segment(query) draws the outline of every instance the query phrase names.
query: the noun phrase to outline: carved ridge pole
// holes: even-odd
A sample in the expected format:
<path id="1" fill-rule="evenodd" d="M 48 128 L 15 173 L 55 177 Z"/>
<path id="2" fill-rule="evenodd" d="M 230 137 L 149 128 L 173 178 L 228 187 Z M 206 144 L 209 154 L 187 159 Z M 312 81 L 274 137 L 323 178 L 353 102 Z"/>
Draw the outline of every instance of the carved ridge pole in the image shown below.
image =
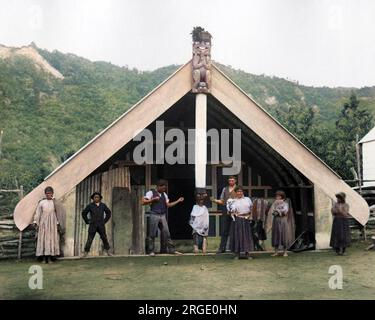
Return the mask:
<path id="1" fill-rule="evenodd" d="M 192 92 L 196 93 L 195 102 L 195 187 L 198 189 L 206 189 L 206 175 L 207 153 L 207 94 L 210 93 L 211 85 L 211 34 L 200 27 L 195 27 L 192 32 L 193 44 L 192 75 Z"/>

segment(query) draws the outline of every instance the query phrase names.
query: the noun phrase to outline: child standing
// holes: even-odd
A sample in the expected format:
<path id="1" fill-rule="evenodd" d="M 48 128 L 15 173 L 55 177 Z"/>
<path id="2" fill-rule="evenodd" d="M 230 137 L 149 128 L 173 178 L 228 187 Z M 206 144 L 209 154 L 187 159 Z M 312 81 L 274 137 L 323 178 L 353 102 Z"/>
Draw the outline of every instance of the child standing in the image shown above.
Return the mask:
<path id="1" fill-rule="evenodd" d="M 204 204 L 207 194 L 205 190 L 197 190 L 196 195 L 196 205 L 194 205 L 191 214 L 190 221 L 189 223 L 193 230 L 193 235 L 194 253 L 197 254 L 200 248 L 205 255 L 207 251 L 207 241 L 209 226 L 209 215 L 207 207 Z"/>

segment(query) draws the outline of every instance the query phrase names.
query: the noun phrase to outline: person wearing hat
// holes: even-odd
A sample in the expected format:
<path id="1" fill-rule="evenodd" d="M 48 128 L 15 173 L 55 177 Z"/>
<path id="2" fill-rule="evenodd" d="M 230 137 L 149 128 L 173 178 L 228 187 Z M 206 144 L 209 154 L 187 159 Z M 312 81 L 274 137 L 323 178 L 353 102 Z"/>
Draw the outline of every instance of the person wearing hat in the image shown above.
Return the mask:
<path id="1" fill-rule="evenodd" d="M 334 202 L 332 206 L 331 212 L 333 216 L 332 230 L 331 233 L 330 245 L 335 251 L 339 255 L 343 255 L 347 246 L 349 246 L 351 241 L 350 234 L 349 222 L 348 218 L 350 217 L 349 210 L 349 206 L 346 202 L 346 197 L 345 193 L 341 192 L 336 195 L 337 202 Z"/>
<path id="2" fill-rule="evenodd" d="M 288 221 L 289 204 L 286 200 L 286 196 L 284 191 L 278 190 L 275 195 L 275 200 L 270 208 L 268 215 L 272 220 L 272 236 L 271 238 L 272 246 L 276 250 L 272 256 L 279 256 L 279 249 L 283 250 L 283 256 L 286 257 L 288 256 L 287 250 L 290 244 L 290 239 Z M 271 223 L 271 220 L 268 221 Z"/>
<path id="3" fill-rule="evenodd" d="M 111 212 L 105 203 L 101 202 L 103 196 L 98 192 L 94 192 L 91 196 L 92 202 L 86 206 L 86 207 L 82 212 L 82 216 L 85 222 L 85 223 L 89 225 L 88 232 L 88 238 L 84 250 L 82 257 L 86 257 L 89 252 L 94 238 L 97 232 L 98 232 L 103 242 L 104 250 L 108 256 L 113 256 L 109 251 L 110 247 L 106 233 L 105 225 L 109 220 L 111 216 Z M 90 218 L 87 217 L 90 212 Z"/>

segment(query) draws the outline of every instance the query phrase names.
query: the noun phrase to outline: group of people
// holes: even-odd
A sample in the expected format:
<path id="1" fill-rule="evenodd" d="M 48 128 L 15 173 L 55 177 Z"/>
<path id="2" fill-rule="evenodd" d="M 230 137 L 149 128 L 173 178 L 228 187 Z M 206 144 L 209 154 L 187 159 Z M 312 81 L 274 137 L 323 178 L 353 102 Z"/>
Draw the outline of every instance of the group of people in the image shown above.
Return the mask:
<path id="1" fill-rule="evenodd" d="M 290 223 L 293 217 L 290 206 L 284 191 L 277 191 L 273 203 L 269 207 L 265 201 L 255 202 L 257 208 L 250 198 L 245 196 L 243 187 L 236 185 L 236 177 L 230 176 L 228 180 L 228 185 L 222 189 L 220 199 L 212 199 L 213 202 L 224 207 L 221 222 L 221 239 L 217 254 L 226 252 L 228 237 L 230 250 L 239 258 L 251 259 L 250 254 L 260 242 L 266 240 L 267 234 L 271 229 L 271 243 L 275 251 L 272 256 L 277 256 L 281 254 L 285 257 L 294 235 Z M 61 246 L 64 239 L 65 229 L 65 211 L 61 203 L 54 198 L 54 191 L 52 187 L 45 187 L 45 197 L 39 201 L 34 217 L 33 224 L 37 233 L 36 255 L 39 260 L 47 263 L 56 261 L 56 257 L 62 254 Z M 170 201 L 166 192 L 167 186 L 167 181 L 162 179 L 157 182 L 156 188 L 148 191 L 142 199 L 142 204 L 150 208 L 149 213 L 148 254 L 155 257 L 155 241 L 160 229 L 160 253 L 182 254 L 176 250 L 170 235 L 167 219 L 167 209 L 184 201 L 183 196 L 174 201 Z M 94 192 L 91 196 L 92 201 L 83 209 L 82 214 L 83 221 L 88 225 L 88 236 L 82 257 L 87 257 L 94 238 L 97 232 L 102 240 L 105 253 L 111 257 L 110 246 L 106 233 L 105 225 L 111 217 L 111 211 L 102 201 L 102 195 L 98 192 Z M 192 229 L 193 249 L 195 254 L 201 250 L 204 255 L 207 251 L 207 240 L 209 229 L 209 213 L 206 203 L 209 198 L 205 189 L 196 189 L 196 202 L 191 211 L 189 223 Z M 336 195 L 337 201 L 333 203 L 332 208 L 333 221 L 330 245 L 338 255 L 344 255 L 346 247 L 350 245 L 349 212 L 349 206 L 345 200 L 345 194 L 341 192 Z"/>
<path id="2" fill-rule="evenodd" d="M 236 254 L 240 258 L 251 258 L 249 253 L 254 250 L 259 241 L 263 241 L 267 239 L 267 234 L 272 227 L 272 245 L 275 250 L 274 256 L 278 256 L 281 249 L 283 256 L 287 256 L 287 250 L 291 242 L 291 230 L 288 223 L 289 205 L 286 199 L 286 194 L 282 191 L 277 191 L 275 200 L 269 208 L 267 206 L 262 209 L 265 214 L 261 216 L 255 214 L 257 211 L 253 205 L 252 200 L 244 195 L 243 187 L 236 185 L 236 178 L 231 175 L 228 179 L 228 185 L 224 187 L 221 193 L 220 199 L 214 199 L 213 201 L 218 204 L 224 206 L 222 218 L 222 232 L 220 245 L 217 253 L 225 253 L 229 236 L 230 240 L 230 251 Z"/>
<path id="3" fill-rule="evenodd" d="M 289 248 L 294 238 L 294 217 L 288 200 L 284 191 L 276 191 L 273 203 L 269 206 L 266 200 L 256 199 L 256 207 L 250 198 L 245 196 L 243 187 L 237 185 L 235 176 L 229 176 L 228 185 L 223 188 L 219 199 L 211 199 L 214 203 L 223 206 L 221 221 L 221 239 L 217 254 L 226 253 L 228 238 L 230 239 L 229 248 L 239 258 L 251 259 L 250 254 L 257 246 L 264 250 L 259 243 L 267 239 L 267 235 L 271 230 L 271 243 L 274 250 L 273 256 L 281 255 L 287 257 Z M 150 220 L 149 247 L 148 254 L 155 256 L 155 239 L 160 229 L 160 253 L 168 253 L 181 254 L 176 251 L 171 238 L 166 217 L 168 207 L 172 207 L 183 201 L 183 196 L 174 202 L 170 202 L 166 193 L 167 185 L 167 180 L 159 180 L 155 189 L 148 191 L 143 199 L 141 204 L 150 206 Z M 206 190 L 198 187 L 195 193 L 196 202 L 191 211 L 189 223 L 192 229 L 193 250 L 196 254 L 201 250 L 204 255 L 207 251 L 207 240 L 209 229 L 209 211 L 206 205 L 208 196 Z M 344 254 L 346 247 L 350 245 L 349 214 L 349 206 L 345 201 L 345 193 L 338 193 L 332 208 L 333 221 L 330 246 L 340 255 Z"/>
<path id="4" fill-rule="evenodd" d="M 50 263 L 55 262 L 58 256 L 62 255 L 62 244 L 64 243 L 66 212 L 60 201 L 54 198 L 54 189 L 49 186 L 44 189 L 45 197 L 39 201 L 33 221 L 33 225 L 37 233 L 36 256 L 39 261 L 46 263 Z M 97 232 L 103 243 L 104 250 L 108 256 L 113 255 L 109 252 L 110 246 L 106 233 L 105 225 L 109 220 L 111 216 L 111 210 L 101 201 L 103 196 L 98 192 L 94 192 L 91 197 L 92 202 L 86 206 L 82 212 L 83 221 L 88 225 L 88 236 L 82 257 L 86 257 L 90 250 L 94 238 Z"/>

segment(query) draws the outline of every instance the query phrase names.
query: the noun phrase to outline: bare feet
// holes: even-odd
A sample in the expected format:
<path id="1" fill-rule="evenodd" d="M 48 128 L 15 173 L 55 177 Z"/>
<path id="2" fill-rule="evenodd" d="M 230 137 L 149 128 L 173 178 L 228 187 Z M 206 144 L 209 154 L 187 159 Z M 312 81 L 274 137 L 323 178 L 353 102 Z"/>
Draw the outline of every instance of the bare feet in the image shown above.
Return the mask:
<path id="1" fill-rule="evenodd" d="M 278 256 L 278 252 L 276 252 L 270 256 L 274 256 L 272 257 Z"/>
<path id="2" fill-rule="evenodd" d="M 288 253 L 285 251 L 283 255 L 283 257 L 288 257 Z"/>
<path id="3" fill-rule="evenodd" d="M 203 240 L 202 250 L 202 254 L 205 255 L 206 255 L 207 251 L 207 240 L 205 237 Z"/>
<path id="4" fill-rule="evenodd" d="M 183 253 L 176 251 L 173 253 L 176 255 L 183 255 Z"/>
<path id="5" fill-rule="evenodd" d="M 196 245 L 194 245 L 193 250 L 194 254 L 198 254 L 199 253 L 198 246 Z"/>

